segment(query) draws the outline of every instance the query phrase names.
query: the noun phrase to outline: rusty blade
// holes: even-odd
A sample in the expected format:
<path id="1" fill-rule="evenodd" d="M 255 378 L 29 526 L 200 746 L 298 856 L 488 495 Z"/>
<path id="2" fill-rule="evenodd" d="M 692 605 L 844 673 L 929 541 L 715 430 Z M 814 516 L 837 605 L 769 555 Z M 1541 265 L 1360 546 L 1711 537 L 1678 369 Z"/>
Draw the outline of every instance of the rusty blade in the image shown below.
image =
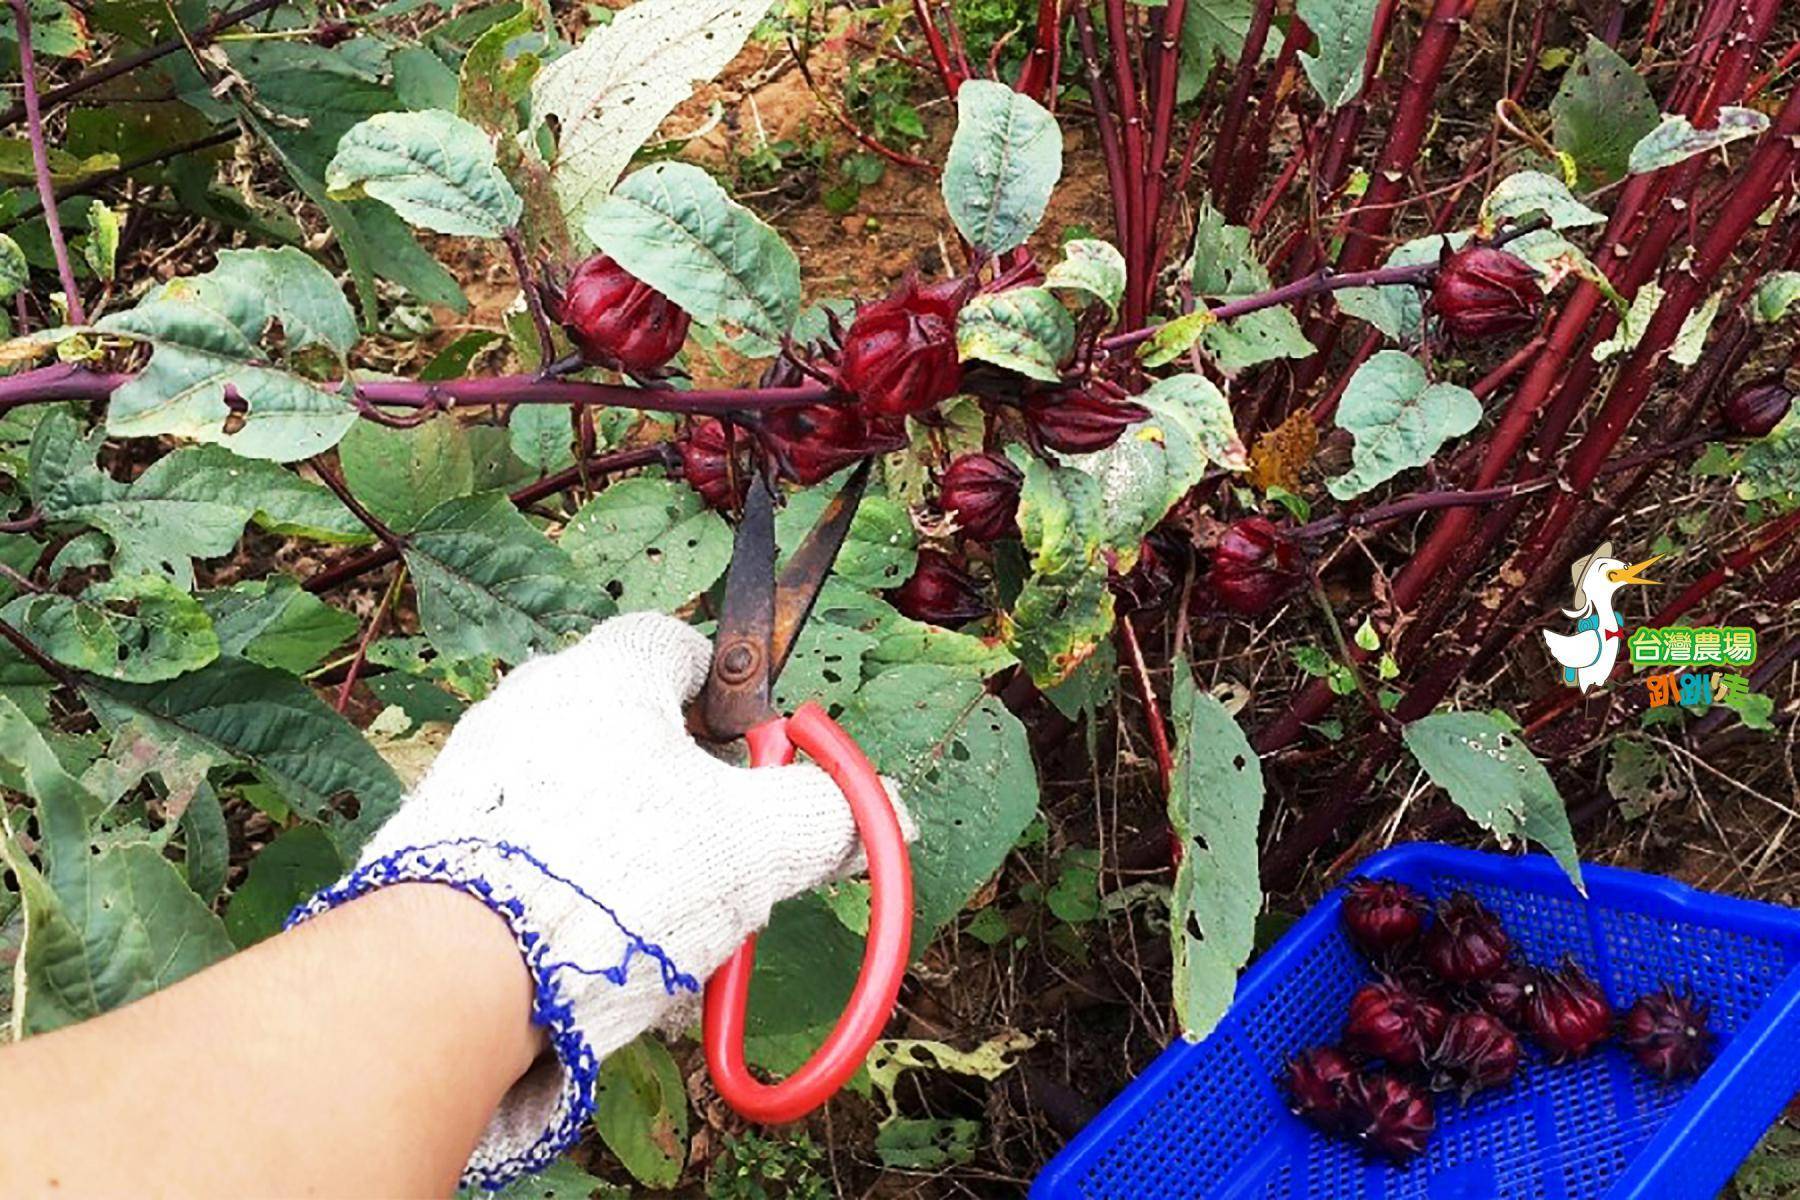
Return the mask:
<path id="1" fill-rule="evenodd" d="M 850 530 L 871 473 L 873 459 L 864 459 L 829 503 L 810 533 L 791 557 L 775 583 L 772 631 L 769 644 L 770 680 L 778 677 Z"/>
<path id="2" fill-rule="evenodd" d="M 718 741 L 731 741 L 774 716 L 770 689 L 779 668 L 771 655 L 776 614 L 774 503 L 773 484 L 759 472 L 751 482 L 735 537 L 715 639 L 715 650 L 708 679 L 695 710 L 701 734 Z"/>

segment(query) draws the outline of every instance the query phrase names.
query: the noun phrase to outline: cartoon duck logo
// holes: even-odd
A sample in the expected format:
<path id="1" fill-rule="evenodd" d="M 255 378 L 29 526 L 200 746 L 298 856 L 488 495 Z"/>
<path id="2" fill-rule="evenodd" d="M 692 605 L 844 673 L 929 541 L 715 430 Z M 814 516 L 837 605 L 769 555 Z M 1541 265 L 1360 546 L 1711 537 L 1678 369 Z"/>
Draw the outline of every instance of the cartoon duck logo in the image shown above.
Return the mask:
<path id="1" fill-rule="evenodd" d="M 1574 587 L 1574 606 L 1563 612 L 1576 620 L 1575 633 L 1567 635 L 1546 631 L 1544 635 L 1552 657 L 1563 666 L 1564 681 L 1584 692 L 1606 680 L 1612 672 L 1625 635 L 1612 601 L 1618 588 L 1631 584 L 1652 585 L 1659 582 L 1641 577 L 1641 572 L 1660 560 L 1660 555 L 1629 566 L 1612 556 L 1612 543 L 1604 543 L 1592 554 L 1577 561 L 1571 571 Z"/>

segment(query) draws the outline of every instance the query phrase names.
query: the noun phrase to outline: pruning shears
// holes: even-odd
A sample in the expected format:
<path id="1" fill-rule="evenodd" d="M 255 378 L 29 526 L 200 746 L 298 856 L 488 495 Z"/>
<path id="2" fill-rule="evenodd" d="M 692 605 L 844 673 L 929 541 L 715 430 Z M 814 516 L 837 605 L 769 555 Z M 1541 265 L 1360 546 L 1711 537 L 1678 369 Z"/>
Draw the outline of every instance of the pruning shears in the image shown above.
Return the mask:
<path id="1" fill-rule="evenodd" d="M 910 952 L 912 909 L 911 869 L 904 834 L 878 774 L 854 740 L 815 701 L 802 704 L 788 717 L 775 710 L 772 691 L 850 528 L 870 474 L 870 460 L 864 461 L 830 502 L 813 529 L 777 575 L 773 484 L 759 471 L 750 484 L 734 542 L 709 678 L 691 715 L 698 734 L 715 741 L 746 739 L 752 767 L 787 765 L 801 750 L 833 779 L 849 803 L 868 863 L 871 920 L 858 981 L 833 1031 L 813 1057 L 779 1084 L 767 1085 L 750 1075 L 744 1056 L 745 1013 L 754 962 L 755 936 L 751 936 L 706 983 L 702 1039 L 712 1080 L 723 1099 L 745 1118 L 767 1124 L 788 1123 L 822 1106 L 860 1067 L 893 1011 Z"/>

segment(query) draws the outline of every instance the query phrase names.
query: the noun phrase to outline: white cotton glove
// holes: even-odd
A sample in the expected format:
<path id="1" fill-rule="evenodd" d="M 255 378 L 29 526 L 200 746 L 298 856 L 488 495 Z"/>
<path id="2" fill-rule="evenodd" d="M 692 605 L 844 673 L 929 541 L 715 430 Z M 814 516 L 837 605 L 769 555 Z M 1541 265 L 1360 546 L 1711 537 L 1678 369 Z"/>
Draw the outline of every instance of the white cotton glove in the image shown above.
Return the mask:
<path id="1" fill-rule="evenodd" d="M 730 766 L 703 750 L 686 731 L 682 710 L 706 679 L 712 646 L 700 633 L 670 617 L 637 613 L 609 620 L 571 649 L 524 663 L 461 719 L 428 774 L 368 844 L 352 874 L 295 911 L 292 925 L 382 885 L 434 880 L 475 895 L 508 921 L 535 982 L 534 1020 L 548 1028 L 558 1070 L 541 1064 L 507 1095 L 466 1167 L 463 1184 L 497 1190 L 524 1173 L 542 1168 L 576 1140 L 594 1105 L 595 1072 L 606 1055 L 672 1015 L 769 915 L 772 905 L 846 872 L 859 860 L 849 803 L 822 770 L 808 765 L 753 769 Z"/>

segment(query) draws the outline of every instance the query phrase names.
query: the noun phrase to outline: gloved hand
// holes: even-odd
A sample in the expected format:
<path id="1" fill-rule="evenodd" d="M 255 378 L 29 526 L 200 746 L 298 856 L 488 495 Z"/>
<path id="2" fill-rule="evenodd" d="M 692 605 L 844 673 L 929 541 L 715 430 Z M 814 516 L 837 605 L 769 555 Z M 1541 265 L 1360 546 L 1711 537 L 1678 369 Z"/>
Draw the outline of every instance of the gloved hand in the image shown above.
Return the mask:
<path id="1" fill-rule="evenodd" d="M 542 1063 L 507 1095 L 465 1170 L 463 1184 L 494 1189 L 549 1163 L 577 1138 L 593 1107 L 596 1070 L 606 1055 L 672 1015 L 750 934 L 766 924 L 773 904 L 847 872 L 857 863 L 857 841 L 849 804 L 824 772 L 810 765 L 749 769 L 723 763 L 691 740 L 682 712 L 706 679 L 712 646 L 697 631 L 670 617 L 636 614 L 610 620 L 566 651 L 524 663 L 461 719 L 427 775 L 369 843 L 351 874 L 295 911 L 290 926 L 384 884 L 437 881 L 479 897 L 509 923 L 535 983 L 534 1020 L 548 1028 L 556 1064 Z"/>

